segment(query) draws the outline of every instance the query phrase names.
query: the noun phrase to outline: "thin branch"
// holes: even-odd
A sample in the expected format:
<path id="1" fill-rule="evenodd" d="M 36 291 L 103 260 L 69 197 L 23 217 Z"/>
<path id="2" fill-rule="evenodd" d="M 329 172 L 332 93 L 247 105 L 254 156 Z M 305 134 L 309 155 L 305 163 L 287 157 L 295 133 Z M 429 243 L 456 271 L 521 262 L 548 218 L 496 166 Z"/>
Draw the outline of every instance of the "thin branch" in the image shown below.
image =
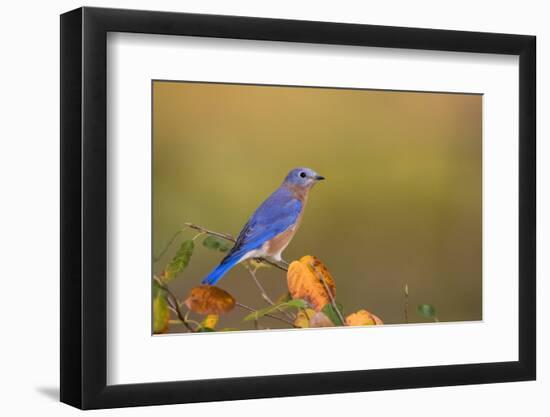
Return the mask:
<path id="1" fill-rule="evenodd" d="M 180 308 L 177 298 L 171 291 L 162 281 L 161 279 L 154 275 L 153 278 L 157 283 L 167 294 L 167 300 L 171 307 L 172 307 L 172 311 L 176 314 L 178 318 L 185 326 L 190 332 L 195 332 L 195 328 L 194 330 L 186 319 Z"/>
<path id="2" fill-rule="evenodd" d="M 404 309 L 405 321 L 408 325 L 409 322 L 408 311 L 409 304 L 409 301 L 408 296 L 409 298 L 408 288 L 408 284 L 405 284 L 404 290 L 405 298 Z"/>
<path id="3" fill-rule="evenodd" d="M 247 265 L 245 265 L 245 267 L 249 272 L 258 288 L 260 292 L 262 297 L 267 303 L 271 305 L 275 305 L 275 304 L 272 300 L 267 294 L 265 290 L 259 281 L 256 275 L 256 270 L 251 268 Z"/>
<path id="4" fill-rule="evenodd" d="M 243 264 L 244 267 L 248 270 L 257 286 L 260 291 L 262 298 L 269 304 L 275 307 L 277 311 L 278 311 L 283 314 L 289 319 L 291 319 L 292 320 L 296 318 L 294 317 L 287 312 L 276 306 L 276 303 L 272 301 L 272 300 L 267 294 L 264 288 L 261 284 L 259 280 L 256 275 L 256 269 L 252 269 L 248 264 Z"/>
<path id="5" fill-rule="evenodd" d="M 205 232 L 200 232 L 196 234 L 192 239 L 194 241 L 201 236 L 205 234 Z"/>
<path id="6" fill-rule="evenodd" d="M 155 263 L 159 261 L 167 251 L 176 239 L 185 229 L 182 229 L 175 233 L 172 237 L 168 242 L 164 248 L 161 252 L 161 253 L 156 256 L 153 257 L 153 262 Z"/>
<path id="7" fill-rule="evenodd" d="M 189 315 L 190 311 L 188 310 L 185 315 L 184 317 L 186 321 L 186 322 L 190 323 L 194 323 L 196 325 L 196 329 L 203 327 L 202 324 L 197 321 L 189 319 Z"/>
<path id="8" fill-rule="evenodd" d="M 205 228 L 199 225 L 196 225 L 188 222 L 183 224 L 186 226 L 197 231 L 221 238 L 232 242 L 235 243 L 236 241 L 234 237 L 228 234 L 216 232 Z"/>
<path id="9" fill-rule="evenodd" d="M 334 309 L 339 317 L 343 325 L 345 326 L 346 324 L 345 320 L 337 305 L 332 293 L 329 288 L 323 275 L 324 274 L 318 273 L 318 272 L 314 267 L 312 263 L 310 263 L 310 266 L 315 274 L 320 279 L 324 286 L 325 290 L 329 297 L 332 305 Z"/>
<path id="10" fill-rule="evenodd" d="M 289 264 L 287 262 L 280 260 L 282 261 L 276 261 L 264 258 L 257 258 L 259 261 L 270 265 L 286 272 L 288 269 Z"/>
<path id="11" fill-rule="evenodd" d="M 274 265 L 277 267 L 286 271 L 288 271 L 289 265 L 289 263 L 283 260 L 281 260 L 276 263 L 272 263 L 272 265 Z"/>
<path id="12" fill-rule="evenodd" d="M 269 317 L 273 319 L 275 319 L 288 324 L 295 328 L 299 328 L 301 327 L 297 326 L 291 321 L 268 313 L 269 314 L 264 314 L 265 317 Z M 246 310 L 250 312 L 256 312 L 257 310 L 238 302 L 236 302 L 235 305 Z"/>

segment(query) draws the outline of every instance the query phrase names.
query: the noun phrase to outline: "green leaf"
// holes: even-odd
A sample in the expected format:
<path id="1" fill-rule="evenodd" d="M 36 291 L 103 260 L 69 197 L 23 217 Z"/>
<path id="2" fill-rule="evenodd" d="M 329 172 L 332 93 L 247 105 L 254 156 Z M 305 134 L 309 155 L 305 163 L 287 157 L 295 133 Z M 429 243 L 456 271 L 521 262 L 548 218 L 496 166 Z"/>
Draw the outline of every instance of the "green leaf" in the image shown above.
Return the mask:
<path id="1" fill-rule="evenodd" d="M 276 300 L 276 303 L 280 303 L 287 302 L 291 300 L 292 300 L 291 294 L 288 292 L 287 292 L 282 295 Z"/>
<path id="2" fill-rule="evenodd" d="M 435 319 L 436 317 L 436 310 L 433 305 L 427 304 L 422 304 L 417 306 L 417 313 L 423 317 Z"/>
<path id="3" fill-rule="evenodd" d="M 279 310 L 285 310 L 291 308 L 304 308 L 307 306 L 307 302 L 301 299 L 292 300 L 275 304 L 275 305 L 264 308 L 251 313 L 244 317 L 243 321 L 257 320 L 261 317 Z"/>
<path id="4" fill-rule="evenodd" d="M 154 280 L 153 283 L 153 334 L 165 333 L 168 329 L 169 321 L 169 315 L 168 304 L 166 298 L 166 291 L 161 288 Z"/>
<path id="5" fill-rule="evenodd" d="M 224 332 L 239 331 L 242 329 L 236 328 L 226 327 L 228 328 L 222 328 L 220 331 Z"/>
<path id="6" fill-rule="evenodd" d="M 231 248 L 231 244 L 225 240 L 215 236 L 209 235 L 203 241 L 203 246 L 204 246 L 210 249 L 215 250 L 222 252 L 226 252 Z"/>
<path id="7" fill-rule="evenodd" d="M 215 332 L 215 329 L 214 329 L 207 327 L 201 327 L 196 331 L 199 332 Z"/>
<path id="8" fill-rule="evenodd" d="M 164 290 L 154 278 L 152 281 L 152 288 L 153 292 L 152 297 L 155 298 L 158 296 L 159 292 L 164 291 Z"/>
<path id="9" fill-rule="evenodd" d="M 187 267 L 190 261 L 194 248 L 194 243 L 191 239 L 183 242 L 173 258 L 166 268 L 163 277 L 164 281 L 169 281 L 176 277 L 177 275 Z"/>
<path id="10" fill-rule="evenodd" d="M 334 324 L 338 326 L 342 326 L 344 325 L 332 303 L 328 303 L 323 307 L 322 311 Z M 343 308 L 341 304 L 337 303 L 336 304 L 338 308 L 343 317 Z"/>

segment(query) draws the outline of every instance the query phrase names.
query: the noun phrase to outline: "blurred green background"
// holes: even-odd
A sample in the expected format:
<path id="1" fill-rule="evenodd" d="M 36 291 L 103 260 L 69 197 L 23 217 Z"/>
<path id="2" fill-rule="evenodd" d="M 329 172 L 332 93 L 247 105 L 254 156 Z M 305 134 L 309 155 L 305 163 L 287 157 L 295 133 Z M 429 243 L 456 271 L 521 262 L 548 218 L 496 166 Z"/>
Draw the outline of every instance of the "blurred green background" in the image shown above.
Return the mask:
<path id="1" fill-rule="evenodd" d="M 404 323 L 404 285 L 409 284 L 409 322 L 427 322 L 414 311 L 417 304 L 428 303 L 435 306 L 440 321 L 482 320 L 482 95 L 286 87 L 153 81 L 153 251 L 157 255 L 174 233 L 190 222 L 218 231 L 236 235 L 259 204 L 278 187 L 289 170 L 298 166 L 309 166 L 328 179 L 312 189 L 301 228 L 283 255 L 288 262 L 307 254 L 315 255 L 325 263 L 336 280 L 338 301 L 343 304 L 345 315 L 364 308 L 379 316 L 386 323 Z M 174 292 L 183 299 L 222 258 L 223 254 L 202 247 L 200 239 L 190 264 L 181 277 L 169 283 Z M 265 306 L 253 281 L 243 267 L 237 266 L 217 284 L 232 294 L 239 302 L 257 308 Z M 273 299 L 286 292 L 286 279 L 282 271 L 265 268 L 257 275 Z M 251 323 L 242 324 L 243 311 L 237 308 L 221 319 L 220 327 L 253 328 Z M 175 244 L 154 267 L 155 274 L 160 272 L 177 249 Z M 265 318 L 265 326 L 279 328 L 281 323 Z M 182 331 L 177 325 L 171 325 L 170 332 Z M 190 231 L 183 234 L 189 239 L 196 233 Z"/>

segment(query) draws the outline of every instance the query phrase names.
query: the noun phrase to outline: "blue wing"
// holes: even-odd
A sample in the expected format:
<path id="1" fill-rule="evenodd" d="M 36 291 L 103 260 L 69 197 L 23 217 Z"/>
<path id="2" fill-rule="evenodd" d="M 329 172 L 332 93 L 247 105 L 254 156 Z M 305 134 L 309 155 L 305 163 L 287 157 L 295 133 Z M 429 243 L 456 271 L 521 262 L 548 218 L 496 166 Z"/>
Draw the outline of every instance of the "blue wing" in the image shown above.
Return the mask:
<path id="1" fill-rule="evenodd" d="M 245 256 L 249 252 L 258 249 L 265 243 L 295 224 L 299 216 L 302 209 L 302 202 L 288 189 L 281 187 L 270 196 L 255 212 L 243 228 L 238 237 L 234 246 L 228 254 L 222 261 L 202 282 L 203 284 L 214 285 L 219 279 Z"/>

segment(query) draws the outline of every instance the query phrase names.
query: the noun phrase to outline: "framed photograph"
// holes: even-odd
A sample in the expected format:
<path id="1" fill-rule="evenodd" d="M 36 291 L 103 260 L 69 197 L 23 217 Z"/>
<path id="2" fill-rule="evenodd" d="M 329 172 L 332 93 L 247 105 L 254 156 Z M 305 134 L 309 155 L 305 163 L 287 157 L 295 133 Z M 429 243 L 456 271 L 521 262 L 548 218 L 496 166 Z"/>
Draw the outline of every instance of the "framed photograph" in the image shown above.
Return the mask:
<path id="1" fill-rule="evenodd" d="M 82 8 L 61 15 L 61 401 L 85 409 L 533 380 L 536 374 L 535 259 L 536 236 L 535 147 L 535 36 L 210 15 L 93 8 Z"/>

